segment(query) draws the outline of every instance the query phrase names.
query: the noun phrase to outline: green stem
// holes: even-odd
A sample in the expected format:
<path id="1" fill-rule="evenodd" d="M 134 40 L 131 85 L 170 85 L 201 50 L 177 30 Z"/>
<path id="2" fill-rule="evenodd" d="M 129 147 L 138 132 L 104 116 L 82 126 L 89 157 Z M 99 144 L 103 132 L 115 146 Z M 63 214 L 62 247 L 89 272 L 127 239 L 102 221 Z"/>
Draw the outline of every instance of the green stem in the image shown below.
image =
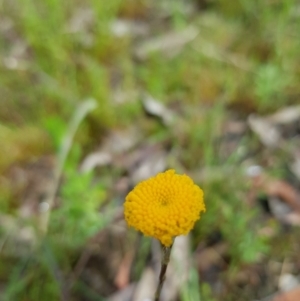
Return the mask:
<path id="1" fill-rule="evenodd" d="M 157 289 L 155 294 L 155 298 L 154 301 L 159 301 L 160 296 L 164 281 L 166 277 L 166 272 L 168 264 L 170 260 L 170 257 L 172 246 L 168 247 L 162 245 L 162 252 L 163 252 L 162 256 L 161 267 Z"/>

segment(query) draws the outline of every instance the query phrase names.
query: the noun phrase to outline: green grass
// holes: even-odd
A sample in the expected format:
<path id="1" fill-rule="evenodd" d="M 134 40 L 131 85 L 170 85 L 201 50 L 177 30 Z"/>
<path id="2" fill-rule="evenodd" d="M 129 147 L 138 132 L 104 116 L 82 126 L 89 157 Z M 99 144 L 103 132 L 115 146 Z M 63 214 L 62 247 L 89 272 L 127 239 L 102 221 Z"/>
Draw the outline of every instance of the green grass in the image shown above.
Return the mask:
<path id="1" fill-rule="evenodd" d="M 4 176 L 0 178 L 0 213 L 18 218 L 18 189 L 10 175 L 11 166 L 23 167 L 43 156 L 58 154 L 63 136 L 67 131 L 71 117 L 82 102 L 91 97 L 96 100 L 98 107 L 85 117 L 77 130 L 63 170 L 63 179 L 58 194 L 60 201 L 50 218 L 47 238 L 54 262 L 67 278 L 78 255 L 88 239 L 110 222 L 97 212 L 105 202 L 117 207 L 119 196 L 110 197 L 114 182 L 127 171 L 113 165 L 98 174 L 98 170 L 89 174 L 78 174 L 78 167 L 83 157 L 98 147 L 110 131 L 126 129 L 134 125 L 140 129 L 143 143 L 170 145 L 172 149 L 168 155 L 167 161 L 182 170 L 216 172 L 217 176 L 209 177 L 198 183 L 204 187 L 207 203 L 207 212 L 193 233 L 193 246 L 197 246 L 201 240 L 205 241 L 213 231 L 220 232 L 224 241 L 229 244 L 230 265 L 234 271 L 259 260 L 261 254 L 269 254 L 269 240 L 256 234 L 264 224 L 261 211 L 248 206 L 240 200 L 246 199 L 249 186 L 242 167 L 232 170 L 233 166 L 241 164 L 242 156 L 236 148 L 228 157 L 221 153 L 221 139 L 224 132 L 224 123 L 234 115 L 243 121 L 250 113 L 269 114 L 287 105 L 296 103 L 300 95 L 299 79 L 300 21 L 294 12 L 300 6 L 297 0 L 279 1 L 207 1 L 206 7 L 189 15 L 184 13 L 186 2 L 177 0 L 158 3 L 139 0 L 84 1 L 32 0 L 16 1 L 2 0 L 0 4 L 0 137 L 2 144 L 0 151 L 0 171 Z M 6 288 L 5 300 L 58 300 L 61 289 L 44 252 L 34 260 L 12 256 L 13 264 L 0 268 L 0 280 Z M 180 31 L 192 25 L 200 32 L 196 38 L 184 47 L 177 55 L 170 57 L 161 52 L 154 52 L 143 62 L 134 57 L 135 47 L 148 37 L 115 37 L 110 26 L 118 18 L 145 21 L 150 29 L 149 36 L 163 36 L 170 31 Z M 140 100 L 145 91 L 174 111 L 176 116 L 174 124 L 168 128 L 146 116 Z M 187 288 L 182 294 L 182 300 L 195 300 L 201 290 L 205 300 L 214 300 L 208 284 L 198 287 L 198 278 L 191 272 L 192 297 Z M 95 292 L 84 283 L 77 283 L 74 290 L 89 300 L 100 300 Z M 138 255 L 135 275 L 140 275 L 149 252 L 149 246 L 147 242 Z M 285 155 L 274 153 L 279 162 L 270 172 L 280 178 L 285 177 L 280 169 Z M 244 148 L 252 149 L 258 142 L 246 136 L 238 144 Z M 162 21 L 159 17 L 162 12 L 169 15 Z M 25 221 L 34 228 L 36 220 Z M 232 231 L 237 228 L 239 232 L 232 236 Z M 6 273 L 15 265 L 10 276 Z"/>

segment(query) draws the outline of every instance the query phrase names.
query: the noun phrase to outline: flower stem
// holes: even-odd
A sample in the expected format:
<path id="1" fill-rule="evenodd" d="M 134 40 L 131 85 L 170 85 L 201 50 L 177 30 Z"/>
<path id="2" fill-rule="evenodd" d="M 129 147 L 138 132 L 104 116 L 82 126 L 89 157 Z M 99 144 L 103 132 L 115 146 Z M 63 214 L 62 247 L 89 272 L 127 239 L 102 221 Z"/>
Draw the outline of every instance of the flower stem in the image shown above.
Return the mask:
<path id="1" fill-rule="evenodd" d="M 165 280 L 166 276 L 166 272 L 168 264 L 170 260 L 170 257 L 172 246 L 168 247 L 162 245 L 162 252 L 163 252 L 162 256 L 161 267 L 157 289 L 155 295 L 154 301 L 159 301 L 160 296 L 164 280 Z"/>

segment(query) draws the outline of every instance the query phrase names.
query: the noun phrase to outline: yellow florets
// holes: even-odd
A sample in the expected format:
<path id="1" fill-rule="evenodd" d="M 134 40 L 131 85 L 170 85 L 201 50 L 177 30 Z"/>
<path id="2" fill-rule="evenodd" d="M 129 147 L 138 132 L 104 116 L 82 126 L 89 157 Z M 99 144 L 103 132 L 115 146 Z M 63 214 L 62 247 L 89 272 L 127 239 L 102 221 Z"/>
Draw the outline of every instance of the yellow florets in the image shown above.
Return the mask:
<path id="1" fill-rule="evenodd" d="M 140 231 L 145 235 L 157 238 L 163 245 L 167 247 L 171 245 L 174 237 L 182 234 L 186 234 L 193 228 L 194 224 L 200 217 L 200 212 L 205 210 L 205 205 L 203 199 L 203 191 L 193 182 L 191 178 L 186 175 L 176 175 L 174 170 L 168 170 L 138 184 L 127 196 L 124 205 L 124 210 L 125 218 L 129 226 L 133 227 Z"/>

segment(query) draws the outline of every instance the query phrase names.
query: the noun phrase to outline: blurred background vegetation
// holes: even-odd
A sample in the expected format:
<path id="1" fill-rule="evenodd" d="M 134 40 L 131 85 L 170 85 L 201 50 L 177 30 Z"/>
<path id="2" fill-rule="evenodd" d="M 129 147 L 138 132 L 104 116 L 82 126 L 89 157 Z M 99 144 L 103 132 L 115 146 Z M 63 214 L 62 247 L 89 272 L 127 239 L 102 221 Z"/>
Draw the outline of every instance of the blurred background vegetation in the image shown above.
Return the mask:
<path id="1" fill-rule="evenodd" d="M 156 271 L 157 246 L 152 240 L 127 229 L 122 216 L 124 195 L 138 182 L 168 168 L 190 175 L 204 189 L 207 211 L 182 248 L 190 254 L 180 261 L 187 269 L 187 277 L 181 285 L 167 287 L 163 300 L 197 301 L 262 300 L 286 289 L 284 279 L 290 279 L 289 284 L 298 284 L 300 243 L 299 239 L 300 119 L 299 99 L 300 95 L 300 2 L 296 0 L 231 1 L 227 0 L 163 0 L 159 1 L 137 0 L 76 0 L 72 1 L 46 0 L 0 0 L 0 299 L 5 301 L 100 300 L 140 300 L 137 291 L 149 268 Z"/>

